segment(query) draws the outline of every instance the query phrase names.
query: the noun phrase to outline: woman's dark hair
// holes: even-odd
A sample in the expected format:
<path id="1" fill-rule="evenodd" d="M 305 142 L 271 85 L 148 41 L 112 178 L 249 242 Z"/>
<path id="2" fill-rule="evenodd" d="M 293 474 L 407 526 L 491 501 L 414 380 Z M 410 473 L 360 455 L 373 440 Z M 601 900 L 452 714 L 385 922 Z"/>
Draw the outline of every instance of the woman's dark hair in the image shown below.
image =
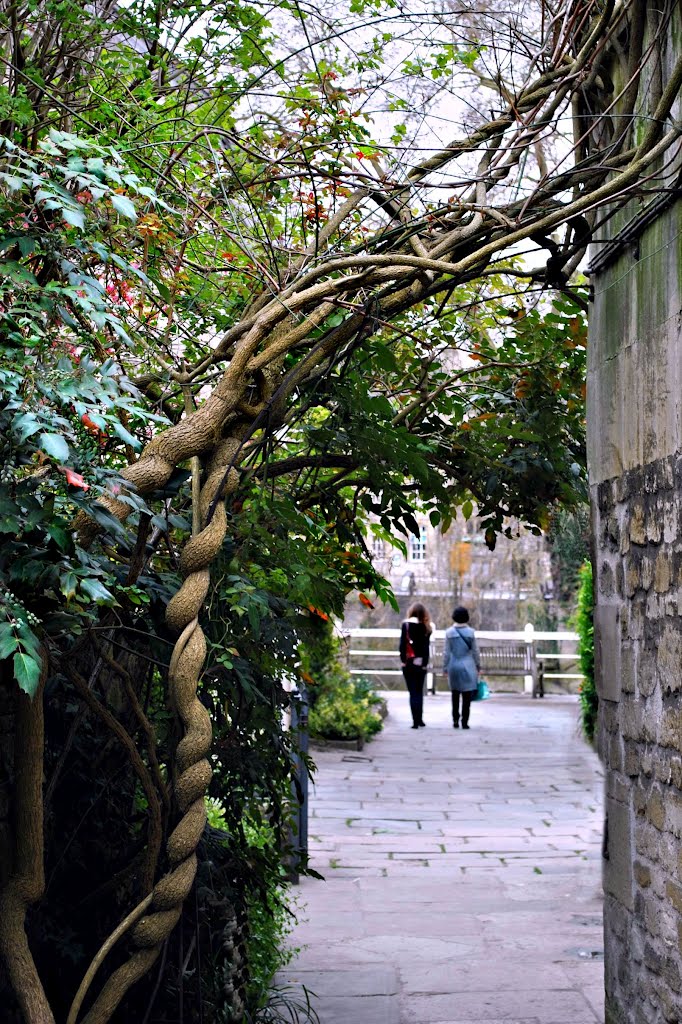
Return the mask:
<path id="1" fill-rule="evenodd" d="M 426 630 L 430 633 L 432 630 L 432 625 L 428 611 L 422 603 L 415 603 L 408 609 L 408 618 L 414 617 L 425 626 Z"/>
<path id="2" fill-rule="evenodd" d="M 468 610 L 462 606 L 455 608 L 452 614 L 452 618 L 454 622 L 462 624 L 468 622 L 470 618 Z"/>

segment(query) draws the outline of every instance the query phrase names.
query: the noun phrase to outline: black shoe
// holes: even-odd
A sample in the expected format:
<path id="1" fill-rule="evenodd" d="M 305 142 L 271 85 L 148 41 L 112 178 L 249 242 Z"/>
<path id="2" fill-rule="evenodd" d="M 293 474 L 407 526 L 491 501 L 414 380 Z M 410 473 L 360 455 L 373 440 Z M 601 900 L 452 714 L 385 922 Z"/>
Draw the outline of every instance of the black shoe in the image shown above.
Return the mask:
<path id="1" fill-rule="evenodd" d="M 463 729 L 467 729 L 468 730 L 470 728 L 468 724 L 463 724 L 462 727 Z"/>
<path id="2" fill-rule="evenodd" d="M 410 727 L 413 729 L 417 729 L 419 726 L 416 724 L 414 724 Z"/>
<path id="3" fill-rule="evenodd" d="M 459 728 L 459 722 L 453 722 L 453 728 L 455 728 L 455 729 Z"/>
<path id="4" fill-rule="evenodd" d="M 423 721 L 422 721 L 418 723 L 418 727 L 425 727 L 426 725 L 427 724 Z"/>

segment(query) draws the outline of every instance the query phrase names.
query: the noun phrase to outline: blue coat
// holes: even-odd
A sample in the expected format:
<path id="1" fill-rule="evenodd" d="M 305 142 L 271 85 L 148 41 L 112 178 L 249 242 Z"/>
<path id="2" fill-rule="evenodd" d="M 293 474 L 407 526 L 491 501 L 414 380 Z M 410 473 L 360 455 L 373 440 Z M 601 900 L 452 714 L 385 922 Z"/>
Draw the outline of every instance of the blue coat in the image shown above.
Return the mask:
<path id="1" fill-rule="evenodd" d="M 473 691 L 477 689 L 480 666 L 480 654 L 477 646 L 473 629 L 466 625 L 457 627 L 453 625 L 446 631 L 443 670 L 447 672 L 449 685 L 451 691 L 466 692 Z"/>

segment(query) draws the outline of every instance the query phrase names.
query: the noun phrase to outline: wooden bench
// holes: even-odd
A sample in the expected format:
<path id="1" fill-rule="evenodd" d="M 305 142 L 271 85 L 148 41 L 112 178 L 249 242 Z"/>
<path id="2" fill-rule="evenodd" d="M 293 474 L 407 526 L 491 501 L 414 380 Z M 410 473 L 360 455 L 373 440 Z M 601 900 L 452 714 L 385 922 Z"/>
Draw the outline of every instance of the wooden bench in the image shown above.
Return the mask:
<path id="1" fill-rule="evenodd" d="M 523 641 L 499 639 L 493 640 L 477 636 L 477 644 L 481 659 L 481 674 L 482 678 L 517 676 L 530 676 L 532 680 L 532 698 L 544 697 L 543 667 L 537 656 L 534 644 Z M 432 659 L 436 672 L 442 663 L 443 651 L 443 641 L 437 641 L 432 647 Z M 435 678 L 432 692 L 435 692 Z"/>
<path id="2" fill-rule="evenodd" d="M 532 680 L 531 692 L 533 697 L 544 697 L 544 680 L 581 680 L 581 672 L 563 670 L 562 662 L 575 662 L 577 658 L 575 651 L 577 636 L 571 632 L 549 631 L 536 631 L 528 624 L 523 631 L 476 631 L 476 637 L 482 659 L 482 675 L 492 677 L 522 676 Z M 402 687 L 402 673 L 399 666 L 397 651 L 400 629 L 387 628 L 353 628 L 345 633 L 348 668 L 353 675 L 367 675 L 392 685 L 398 683 Z M 426 682 L 428 692 L 433 693 L 436 677 L 443 679 L 441 667 L 443 655 L 444 631 L 436 630 L 431 641 L 431 653 Z M 565 649 L 555 653 L 537 651 L 544 644 L 561 644 L 570 643 L 573 653 Z M 542 672 L 545 661 L 550 671 Z M 558 670 L 552 666 L 554 662 L 558 663 Z"/>

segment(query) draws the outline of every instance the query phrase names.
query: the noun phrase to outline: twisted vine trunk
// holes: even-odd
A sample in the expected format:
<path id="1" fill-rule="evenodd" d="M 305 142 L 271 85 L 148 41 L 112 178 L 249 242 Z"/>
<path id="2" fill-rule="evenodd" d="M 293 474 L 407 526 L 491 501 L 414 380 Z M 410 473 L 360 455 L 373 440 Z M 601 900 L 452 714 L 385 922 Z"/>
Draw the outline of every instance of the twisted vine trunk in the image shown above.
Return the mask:
<path id="1" fill-rule="evenodd" d="M 16 728 L 14 744 L 14 790 L 13 809 L 14 839 L 11 866 L 0 894 L 0 955 L 5 963 L 12 986 L 26 1024 L 54 1024 L 54 1017 L 47 1000 L 28 942 L 25 927 L 27 909 L 43 895 L 45 884 L 43 857 L 43 764 L 44 742 L 43 692 L 48 661 L 43 657 L 43 669 L 37 692 L 32 698 L 20 691 L 16 697 Z"/>
<path id="2" fill-rule="evenodd" d="M 197 697 L 197 688 L 206 655 L 206 640 L 198 619 L 210 586 L 210 566 L 222 546 L 227 526 L 224 498 L 236 489 L 239 477 L 232 465 L 239 447 L 236 438 L 220 441 L 208 460 L 206 479 L 199 496 L 199 530 L 184 547 L 180 565 L 184 581 L 167 608 L 167 624 L 178 635 L 169 666 L 169 700 L 182 723 L 184 734 L 176 750 L 174 797 L 181 817 L 167 841 L 166 853 L 170 870 L 154 887 L 147 913 L 136 924 L 131 914 L 132 942 L 136 948 L 129 959 L 111 975 L 83 1020 L 83 1024 L 106 1024 L 131 986 L 148 972 L 180 917 L 183 904 L 193 885 L 197 866 L 196 851 L 206 823 L 205 796 L 212 775 L 208 756 L 212 733 L 210 716 Z M 68 1024 L 74 1024 L 94 974 L 111 946 L 105 945 L 84 978 L 69 1015 Z"/>

